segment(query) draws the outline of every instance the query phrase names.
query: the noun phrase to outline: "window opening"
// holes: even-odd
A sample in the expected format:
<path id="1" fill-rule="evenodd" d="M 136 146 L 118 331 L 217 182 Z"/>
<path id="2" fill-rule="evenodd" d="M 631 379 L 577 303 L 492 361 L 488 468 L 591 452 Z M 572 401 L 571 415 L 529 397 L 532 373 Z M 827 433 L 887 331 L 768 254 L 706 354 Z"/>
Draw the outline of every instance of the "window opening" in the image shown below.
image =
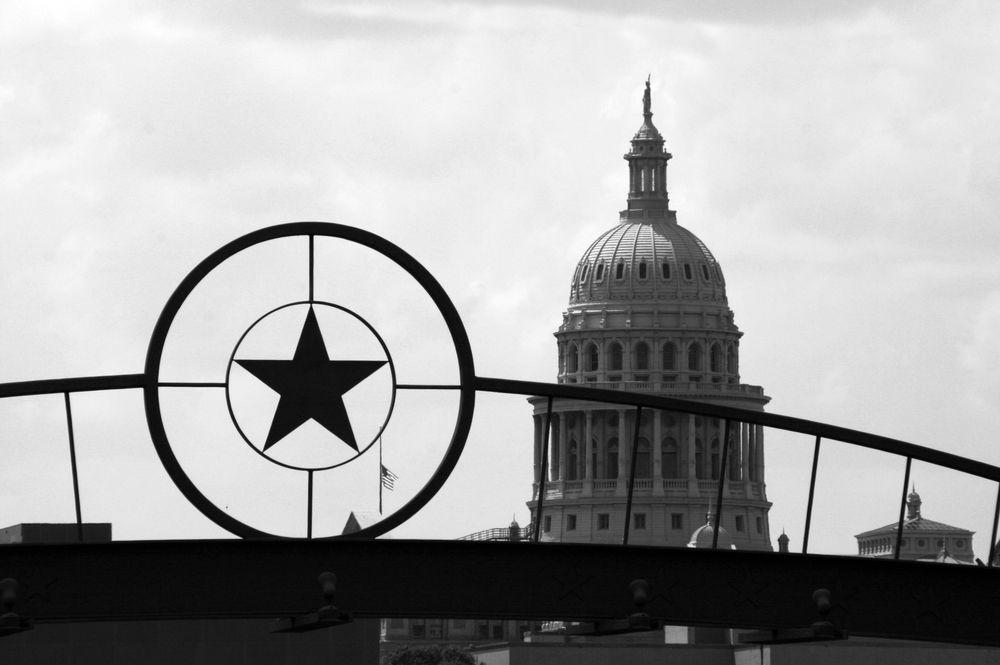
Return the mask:
<path id="1" fill-rule="evenodd" d="M 543 530 L 548 533 L 551 529 L 551 516 L 545 516 L 544 518 L 543 525 Z"/>
<path id="2" fill-rule="evenodd" d="M 616 272 L 615 276 L 616 280 L 621 280 L 624 276 L 624 262 L 620 261 L 616 265 Z"/>
<path id="3" fill-rule="evenodd" d="M 688 369 L 692 371 L 701 371 L 701 348 L 698 343 L 694 343 L 689 347 L 688 354 Z"/>
<path id="4" fill-rule="evenodd" d="M 675 530 L 679 530 L 683 529 L 683 514 L 672 513 L 671 516 L 671 529 Z"/>
<path id="5" fill-rule="evenodd" d="M 576 515 L 567 515 L 566 520 L 567 518 L 566 529 L 568 531 L 576 530 Z"/>
<path id="6" fill-rule="evenodd" d="M 684 266 L 685 279 L 690 280 L 693 278 L 692 269 L 690 264 L 685 263 Z"/>
<path id="7" fill-rule="evenodd" d="M 665 370 L 676 370 L 676 346 L 672 343 L 669 342 L 663 346 L 662 369 Z"/>
<path id="8" fill-rule="evenodd" d="M 623 368 L 623 352 L 620 344 L 614 343 L 611 348 L 611 365 L 610 369 L 613 371 L 621 371 Z"/>
<path id="9" fill-rule="evenodd" d="M 710 276 L 708 266 L 704 264 L 702 264 L 702 271 L 704 278 L 706 281 L 710 281 Z"/>
<path id="10" fill-rule="evenodd" d="M 568 353 L 568 372 L 574 374 L 579 371 L 579 355 L 577 346 L 575 344 L 571 344 Z"/>
<path id="11" fill-rule="evenodd" d="M 648 441 L 644 438 L 640 438 L 637 452 L 635 470 L 635 477 L 644 479 L 651 478 L 650 449 Z"/>
<path id="12" fill-rule="evenodd" d="M 721 351 L 717 344 L 711 347 L 710 358 L 710 372 L 720 372 L 723 370 L 722 365 L 722 360 Z"/>
<path id="13" fill-rule="evenodd" d="M 679 469 L 678 448 L 676 440 L 672 437 L 668 437 L 662 440 L 663 452 L 664 477 L 669 478 L 679 478 Z"/>
<path id="14" fill-rule="evenodd" d="M 634 528 L 637 530 L 646 529 L 646 515 L 644 514 L 638 513 L 634 515 Z"/>
<path id="15" fill-rule="evenodd" d="M 666 262 L 662 262 L 661 267 L 662 275 L 663 279 L 667 280 L 671 278 L 671 273 L 670 264 Z"/>
<path id="16" fill-rule="evenodd" d="M 606 477 L 610 479 L 618 478 L 618 441 L 617 436 L 609 440 L 607 451 Z"/>
<path id="17" fill-rule="evenodd" d="M 644 261 L 639 264 L 639 279 L 644 280 L 647 278 L 647 265 Z"/>
<path id="18" fill-rule="evenodd" d="M 738 514 L 735 518 L 736 530 L 740 532 L 744 531 L 744 517 Z"/>
<path id="19" fill-rule="evenodd" d="M 584 264 L 583 268 L 582 268 L 580 280 L 581 283 L 585 282 L 587 277 L 589 268 L 589 264 Z"/>
<path id="20" fill-rule="evenodd" d="M 599 355 L 598 350 L 595 344 L 591 344 L 588 348 L 587 354 L 588 358 L 587 371 L 593 372 L 598 370 L 599 364 Z"/>
<path id="21" fill-rule="evenodd" d="M 609 514 L 598 514 L 598 530 L 608 530 L 610 525 L 610 518 Z"/>
<path id="22" fill-rule="evenodd" d="M 644 343 L 639 343 L 636 348 L 636 369 L 641 370 L 649 370 L 649 347 Z"/>
<path id="23" fill-rule="evenodd" d="M 597 269 L 595 280 L 599 282 L 603 280 L 604 267 L 604 263 L 599 263 Z"/>

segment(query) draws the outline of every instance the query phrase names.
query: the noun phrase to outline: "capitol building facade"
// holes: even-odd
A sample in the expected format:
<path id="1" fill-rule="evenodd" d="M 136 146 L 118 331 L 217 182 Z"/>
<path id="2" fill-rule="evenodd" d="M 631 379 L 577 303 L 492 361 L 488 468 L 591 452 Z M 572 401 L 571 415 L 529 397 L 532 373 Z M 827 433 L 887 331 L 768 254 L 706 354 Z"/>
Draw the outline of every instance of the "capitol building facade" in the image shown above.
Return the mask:
<path id="1" fill-rule="evenodd" d="M 586 250 L 573 272 L 567 309 L 557 333 L 558 382 L 642 392 L 760 410 L 769 400 L 761 387 L 742 383 L 739 364 L 740 332 L 729 307 L 723 270 L 706 245 L 694 234 L 677 223 L 677 213 L 669 208 L 666 165 L 671 156 L 653 122 L 647 81 L 643 122 L 625 155 L 629 174 L 628 208 L 620 212 L 618 224 L 598 237 Z M 639 428 L 629 543 L 666 546 L 697 545 L 718 492 L 724 424 L 717 419 L 663 411 L 645 410 L 636 423 L 636 409 L 574 400 L 554 400 L 541 522 L 541 540 L 601 543 L 622 542 L 634 428 Z M 720 544 L 741 549 L 771 550 L 765 479 L 763 430 L 760 426 L 732 423 L 730 451 L 723 490 Z M 529 505 L 534 522 L 538 506 L 548 405 L 546 398 L 534 398 L 534 491 Z"/>

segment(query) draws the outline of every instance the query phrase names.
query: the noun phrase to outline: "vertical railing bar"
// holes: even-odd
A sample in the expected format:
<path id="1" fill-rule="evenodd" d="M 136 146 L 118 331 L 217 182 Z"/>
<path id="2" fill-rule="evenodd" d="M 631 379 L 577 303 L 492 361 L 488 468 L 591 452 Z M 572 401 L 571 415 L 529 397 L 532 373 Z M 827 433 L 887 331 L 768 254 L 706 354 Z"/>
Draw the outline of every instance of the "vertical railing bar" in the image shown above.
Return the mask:
<path id="1" fill-rule="evenodd" d="M 77 534 L 79 542 L 83 542 L 84 538 L 78 475 L 77 464 L 75 450 L 75 441 L 72 417 L 71 405 L 69 392 L 65 392 L 64 397 L 67 422 L 70 455 L 77 528 Z"/>
<path id="2" fill-rule="evenodd" d="M 313 489 L 314 488 L 313 481 L 313 471 L 311 468 L 308 472 L 308 484 L 307 527 L 307 539 L 312 539 L 313 521 L 313 498 L 314 494 Z"/>
<path id="3" fill-rule="evenodd" d="M 314 259 L 314 235 L 310 234 L 309 237 L 309 301 L 310 303 L 314 302 L 314 268 L 315 264 Z"/>
<path id="4" fill-rule="evenodd" d="M 996 546 L 998 527 L 998 521 L 1000 521 L 1000 484 L 998 484 L 998 491 L 991 538 L 990 542 L 989 559 L 986 566 L 992 568 L 996 554 L 995 550 Z"/>
<path id="5" fill-rule="evenodd" d="M 804 531 L 802 554 L 808 553 L 808 545 L 811 526 L 811 518 L 814 500 L 814 493 L 817 473 L 818 459 L 821 443 L 821 437 L 817 436 L 815 441 L 814 454 L 812 464 L 811 476 L 807 506 L 807 512 Z"/>
<path id="6" fill-rule="evenodd" d="M 553 399 L 550 395 L 548 398 L 542 449 L 541 470 L 539 485 L 539 494 L 536 510 L 533 541 L 537 543 L 540 539 L 542 516 L 542 511 L 546 488 L 546 477 L 548 473 L 548 456 L 549 438 L 553 403 Z"/>
<path id="7" fill-rule="evenodd" d="M 637 450 L 639 435 L 642 406 L 637 407 L 635 418 L 629 478 L 624 528 L 622 545 L 627 545 L 628 543 L 634 487 L 636 467 Z"/>
<path id="8" fill-rule="evenodd" d="M 712 550 L 717 549 L 719 532 L 721 528 L 721 510 L 723 495 L 724 485 L 726 481 L 726 471 L 728 464 L 728 454 L 730 443 L 730 425 L 731 421 L 727 418 L 724 424 L 723 449 L 720 464 L 714 528 L 713 529 L 713 535 Z"/>
<path id="9" fill-rule="evenodd" d="M 909 481 L 911 468 L 912 457 L 907 457 L 901 502 L 894 556 L 894 560 L 898 560 L 900 552 L 907 497 L 907 489 L 909 485 Z"/>

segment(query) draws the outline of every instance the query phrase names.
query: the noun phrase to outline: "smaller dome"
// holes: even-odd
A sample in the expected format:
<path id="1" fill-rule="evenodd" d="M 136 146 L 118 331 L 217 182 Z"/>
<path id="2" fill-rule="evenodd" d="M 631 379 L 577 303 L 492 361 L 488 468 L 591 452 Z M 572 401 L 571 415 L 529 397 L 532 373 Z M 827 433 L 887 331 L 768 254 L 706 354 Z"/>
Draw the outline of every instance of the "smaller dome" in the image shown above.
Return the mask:
<path id="1" fill-rule="evenodd" d="M 714 516 L 709 512 L 706 524 L 693 532 L 691 539 L 687 546 L 691 548 L 696 548 L 711 549 L 715 535 Z M 731 549 L 735 551 L 736 547 L 732 542 L 730 537 L 724 528 L 719 527 L 718 542 L 718 549 Z"/>

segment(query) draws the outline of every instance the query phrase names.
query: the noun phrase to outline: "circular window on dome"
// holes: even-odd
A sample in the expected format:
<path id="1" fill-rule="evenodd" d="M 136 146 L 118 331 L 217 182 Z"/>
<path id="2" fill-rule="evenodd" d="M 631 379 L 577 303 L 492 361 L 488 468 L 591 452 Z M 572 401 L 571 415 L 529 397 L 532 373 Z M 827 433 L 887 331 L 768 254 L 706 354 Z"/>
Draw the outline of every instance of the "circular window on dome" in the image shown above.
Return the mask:
<path id="1" fill-rule="evenodd" d="M 957 549 L 961 549 L 965 547 L 965 540 L 963 539 L 959 539 L 955 541 L 955 546 Z"/>
<path id="2" fill-rule="evenodd" d="M 926 546 L 926 540 L 922 539 L 918 539 L 917 542 L 917 547 L 918 547 L 922 548 Z"/>

